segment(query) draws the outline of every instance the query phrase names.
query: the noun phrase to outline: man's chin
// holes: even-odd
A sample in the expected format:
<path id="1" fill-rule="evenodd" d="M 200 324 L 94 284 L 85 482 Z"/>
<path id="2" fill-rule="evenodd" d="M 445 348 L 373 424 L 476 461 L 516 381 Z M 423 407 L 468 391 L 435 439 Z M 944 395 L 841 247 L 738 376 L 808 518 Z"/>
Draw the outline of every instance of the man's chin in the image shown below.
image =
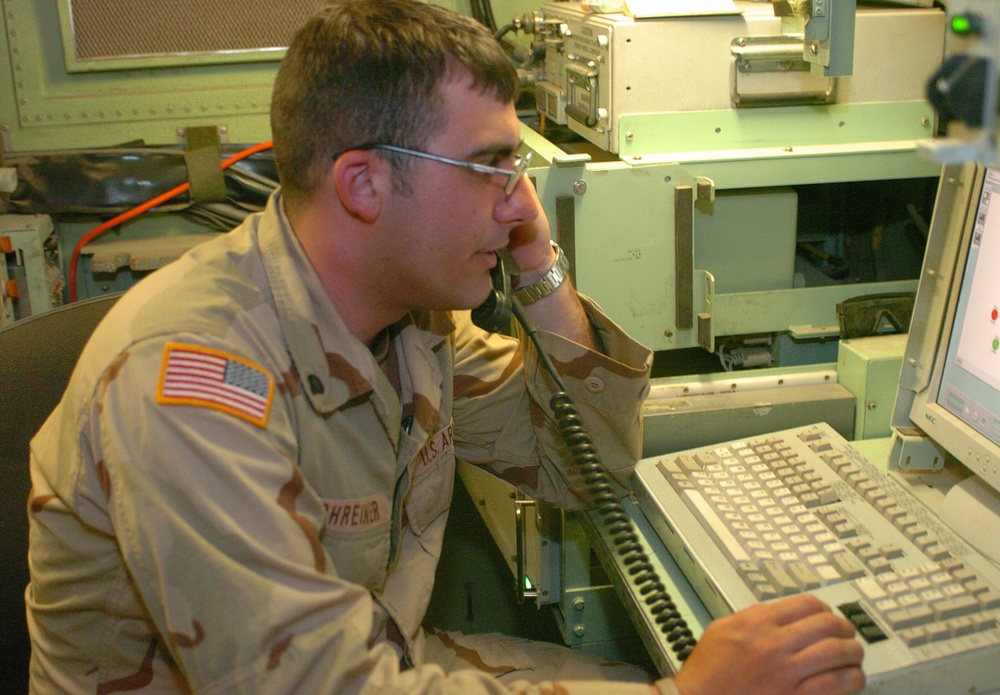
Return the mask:
<path id="1" fill-rule="evenodd" d="M 463 311 L 474 310 L 490 300 L 492 296 L 492 287 L 483 292 L 469 295 L 465 297 L 453 296 L 433 306 L 429 306 L 423 307 L 429 310 L 442 311 Z"/>

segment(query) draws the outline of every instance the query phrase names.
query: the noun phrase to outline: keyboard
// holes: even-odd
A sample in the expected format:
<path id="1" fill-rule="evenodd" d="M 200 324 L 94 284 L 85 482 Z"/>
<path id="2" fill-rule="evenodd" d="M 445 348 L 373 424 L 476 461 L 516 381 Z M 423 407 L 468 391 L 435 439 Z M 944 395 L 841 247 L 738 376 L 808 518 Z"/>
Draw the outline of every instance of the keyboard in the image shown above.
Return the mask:
<path id="1" fill-rule="evenodd" d="M 905 695 L 920 693 L 986 693 L 1000 689 L 1000 569 L 957 536 L 889 476 L 871 464 L 831 427 L 823 423 L 641 460 L 636 469 L 638 505 L 713 617 L 723 616 L 755 603 L 803 592 L 812 593 L 854 622 L 865 647 L 866 692 Z"/>

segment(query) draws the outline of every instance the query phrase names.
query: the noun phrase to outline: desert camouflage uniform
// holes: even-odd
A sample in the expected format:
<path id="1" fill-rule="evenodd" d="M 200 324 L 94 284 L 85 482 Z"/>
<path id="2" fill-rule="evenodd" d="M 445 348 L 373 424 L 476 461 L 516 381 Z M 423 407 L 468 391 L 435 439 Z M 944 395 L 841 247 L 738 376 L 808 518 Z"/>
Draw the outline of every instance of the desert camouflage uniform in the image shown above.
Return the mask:
<path id="1" fill-rule="evenodd" d="M 486 335 L 470 324 L 468 313 L 416 312 L 392 328 L 386 343 L 386 369 L 343 325 L 291 231 L 276 194 L 265 211 L 151 276 L 120 300 L 90 340 L 61 404 L 32 442 L 29 625 L 33 641 L 32 688 L 37 693 L 343 693 L 508 693 L 510 688 L 483 671 L 451 672 L 425 663 L 421 621 L 429 601 L 452 493 L 456 456 L 487 468 L 531 495 L 568 507 L 580 506 L 566 482 L 562 447 L 547 420 L 550 383 L 540 376 L 536 356 L 512 338 Z M 588 303 L 587 308 L 612 360 L 548 333 L 542 339 L 586 418 L 606 466 L 624 475 L 639 452 L 641 402 L 647 391 L 650 355 Z M 568 682 L 526 687 L 528 692 L 607 692 L 607 683 Z M 649 693 L 649 685 L 629 684 L 617 691 Z"/>

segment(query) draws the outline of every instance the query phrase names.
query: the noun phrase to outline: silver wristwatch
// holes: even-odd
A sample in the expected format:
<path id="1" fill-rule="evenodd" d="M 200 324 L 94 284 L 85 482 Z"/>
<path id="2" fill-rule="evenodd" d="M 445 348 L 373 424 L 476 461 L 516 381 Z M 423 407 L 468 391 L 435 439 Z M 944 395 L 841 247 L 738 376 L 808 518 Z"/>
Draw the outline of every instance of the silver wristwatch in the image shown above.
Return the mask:
<path id="1" fill-rule="evenodd" d="M 543 276 L 533 283 L 515 291 L 515 295 L 522 305 L 529 305 L 553 293 L 564 281 L 568 274 L 569 266 L 569 261 L 562 249 L 553 241 L 551 244 L 557 255 L 555 263 Z"/>

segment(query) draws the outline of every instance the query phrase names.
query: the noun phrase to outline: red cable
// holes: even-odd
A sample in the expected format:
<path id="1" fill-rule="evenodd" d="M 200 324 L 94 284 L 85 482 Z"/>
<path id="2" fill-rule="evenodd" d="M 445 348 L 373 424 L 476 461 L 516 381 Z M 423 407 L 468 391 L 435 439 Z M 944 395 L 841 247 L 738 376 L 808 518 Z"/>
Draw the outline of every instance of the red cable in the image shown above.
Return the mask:
<path id="1" fill-rule="evenodd" d="M 87 232 L 75 245 L 70 258 L 69 267 L 69 301 L 74 303 L 77 299 L 76 281 L 77 277 L 77 266 L 82 248 L 91 241 L 110 229 L 136 217 L 145 212 L 176 197 L 190 188 L 190 184 L 186 182 L 150 200 L 120 214 Z M 273 143 L 269 141 L 255 145 L 243 150 L 221 162 L 221 169 L 226 169 L 237 162 L 261 151 L 271 148 Z"/>

